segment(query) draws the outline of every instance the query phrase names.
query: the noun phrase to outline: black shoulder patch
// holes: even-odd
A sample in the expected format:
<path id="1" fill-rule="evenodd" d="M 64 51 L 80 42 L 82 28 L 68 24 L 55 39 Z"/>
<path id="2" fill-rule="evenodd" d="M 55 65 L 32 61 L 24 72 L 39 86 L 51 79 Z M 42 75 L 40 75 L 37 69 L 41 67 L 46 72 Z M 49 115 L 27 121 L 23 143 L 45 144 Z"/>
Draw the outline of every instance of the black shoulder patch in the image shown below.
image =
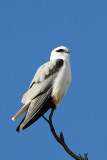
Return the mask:
<path id="1" fill-rule="evenodd" d="M 57 59 L 56 64 L 57 68 L 61 68 L 63 65 L 64 61 L 61 59 Z"/>
<path id="2" fill-rule="evenodd" d="M 53 66 L 54 67 L 49 69 L 49 73 L 45 75 L 44 80 L 45 80 L 59 71 L 62 66 L 63 66 L 64 62 L 62 59 L 57 59 L 55 65 Z M 35 81 L 31 84 L 30 88 L 30 90 L 35 83 Z M 37 83 L 39 83 L 38 81 Z"/>

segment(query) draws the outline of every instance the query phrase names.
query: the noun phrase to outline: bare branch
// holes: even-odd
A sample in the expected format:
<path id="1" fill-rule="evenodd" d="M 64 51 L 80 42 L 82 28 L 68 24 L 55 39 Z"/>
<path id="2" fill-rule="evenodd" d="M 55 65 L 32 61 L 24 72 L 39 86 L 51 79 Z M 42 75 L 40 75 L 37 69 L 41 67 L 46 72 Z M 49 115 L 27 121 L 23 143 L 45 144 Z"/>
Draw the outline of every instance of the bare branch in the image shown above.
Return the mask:
<path id="1" fill-rule="evenodd" d="M 42 116 L 47 123 L 49 123 L 49 121 L 43 114 Z"/>
<path id="2" fill-rule="evenodd" d="M 53 107 L 51 110 L 51 112 L 49 116 L 49 121 L 43 116 L 44 119 L 48 122 L 52 133 L 57 142 L 61 144 L 66 152 L 72 157 L 76 160 L 88 160 L 87 154 L 84 154 L 84 159 L 80 154 L 79 156 L 73 153 L 68 147 L 65 142 L 64 137 L 62 132 L 61 131 L 60 136 L 57 135 L 55 131 L 54 127 L 52 123 L 52 118 L 54 111 Z"/>

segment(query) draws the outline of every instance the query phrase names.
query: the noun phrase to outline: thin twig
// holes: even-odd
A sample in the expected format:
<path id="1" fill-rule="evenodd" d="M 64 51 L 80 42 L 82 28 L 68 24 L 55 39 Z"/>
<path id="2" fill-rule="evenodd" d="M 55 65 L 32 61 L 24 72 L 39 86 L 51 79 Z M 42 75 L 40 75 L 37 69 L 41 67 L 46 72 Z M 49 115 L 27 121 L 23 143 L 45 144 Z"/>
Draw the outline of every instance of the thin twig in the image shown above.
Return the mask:
<path id="1" fill-rule="evenodd" d="M 88 160 L 87 154 L 84 154 L 84 159 L 80 154 L 79 156 L 73 153 L 68 147 L 65 142 L 64 137 L 62 132 L 61 131 L 60 136 L 57 135 L 55 131 L 54 127 L 52 123 L 52 118 L 54 111 L 54 109 L 51 109 L 51 112 L 49 116 L 49 120 L 48 120 L 43 116 L 44 119 L 48 122 L 52 133 L 57 142 L 61 144 L 66 152 L 72 157 L 76 160 Z"/>
<path id="2" fill-rule="evenodd" d="M 47 123 L 49 123 L 49 121 L 43 114 L 42 116 Z"/>

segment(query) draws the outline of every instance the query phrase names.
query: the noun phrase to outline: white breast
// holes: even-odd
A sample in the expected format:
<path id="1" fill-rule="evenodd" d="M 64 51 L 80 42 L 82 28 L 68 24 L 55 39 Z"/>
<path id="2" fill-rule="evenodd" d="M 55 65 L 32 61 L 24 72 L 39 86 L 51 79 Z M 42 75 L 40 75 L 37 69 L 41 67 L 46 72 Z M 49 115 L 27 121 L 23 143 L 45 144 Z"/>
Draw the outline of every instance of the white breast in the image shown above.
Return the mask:
<path id="1" fill-rule="evenodd" d="M 59 71 L 57 76 L 54 81 L 53 86 L 52 96 L 54 99 L 57 106 L 58 106 L 59 102 L 60 103 L 64 96 L 70 84 L 71 80 L 71 71 L 69 61 L 64 61 L 64 65 L 63 66 Z"/>

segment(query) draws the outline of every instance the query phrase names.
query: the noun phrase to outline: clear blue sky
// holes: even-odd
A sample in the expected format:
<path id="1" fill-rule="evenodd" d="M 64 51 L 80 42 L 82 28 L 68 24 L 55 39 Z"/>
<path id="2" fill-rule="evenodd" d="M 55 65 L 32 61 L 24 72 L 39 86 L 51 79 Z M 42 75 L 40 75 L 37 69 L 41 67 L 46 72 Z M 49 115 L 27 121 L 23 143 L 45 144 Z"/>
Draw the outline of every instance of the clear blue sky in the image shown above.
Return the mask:
<path id="1" fill-rule="evenodd" d="M 37 122 L 27 129 L 19 134 L 15 131 L 17 126 L 21 120 L 22 117 L 15 122 L 11 121 L 12 116 L 22 107 L 21 100 L 23 94 L 27 89 L 38 67 L 42 64 L 49 60 L 51 50 L 58 46 L 64 45 L 70 49 L 71 53 L 70 59 L 72 70 L 72 82 L 67 93 L 54 115 L 53 120 L 54 125 L 58 134 L 61 130 L 64 134 L 65 140 L 69 147 L 77 154 L 87 152 L 90 160 L 102 160 L 106 159 L 107 149 L 107 0 L 56 0 L 53 1 L 49 0 L 41 0 L 37 1 L 33 0 L 4 0 L 0 2 L 0 78 L 0 90 L 1 98 L 0 105 L 1 109 L 0 116 L 1 127 L 0 138 L 0 158 L 3 160 L 35 159 L 40 160 L 52 160 L 56 159 L 60 160 L 68 160 L 70 157 L 56 141 L 50 131 L 48 124 L 41 118 Z M 48 118 L 49 112 L 46 115 Z"/>

